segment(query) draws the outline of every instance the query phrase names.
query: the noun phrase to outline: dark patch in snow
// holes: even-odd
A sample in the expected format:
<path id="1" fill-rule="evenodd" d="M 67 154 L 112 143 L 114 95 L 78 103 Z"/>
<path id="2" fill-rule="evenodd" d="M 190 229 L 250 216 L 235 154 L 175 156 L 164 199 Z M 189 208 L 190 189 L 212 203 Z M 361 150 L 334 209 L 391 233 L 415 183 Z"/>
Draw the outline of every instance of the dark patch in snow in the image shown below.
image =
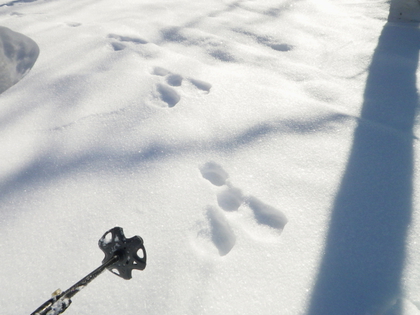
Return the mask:
<path id="1" fill-rule="evenodd" d="M 243 195 L 240 189 L 238 189 L 234 187 L 229 187 L 217 194 L 217 198 L 218 204 L 223 210 L 228 211 L 237 211 L 241 205 L 243 201 Z"/>
<path id="2" fill-rule="evenodd" d="M 354 133 L 353 142 L 346 168 L 332 208 L 329 228 L 317 279 L 307 314 L 383 314 L 390 302 L 403 292 L 403 277 L 406 260 L 407 231 L 412 218 L 414 157 L 413 128 L 418 109 L 419 100 L 416 77 L 419 59 L 420 30 L 417 25 L 389 23 L 384 26 L 372 59 L 366 83 L 360 121 Z"/>
<path id="3" fill-rule="evenodd" d="M 172 88 L 166 85 L 159 83 L 156 86 L 159 93 L 160 99 L 166 103 L 167 103 L 168 107 L 174 107 L 180 100 L 181 99 L 179 94 Z"/>
<path id="4" fill-rule="evenodd" d="M 115 52 L 116 51 L 120 51 L 125 49 L 126 48 L 126 44 L 125 43 L 141 44 L 145 44 L 149 43 L 145 40 L 137 37 L 123 36 L 115 34 L 109 34 L 107 37 L 116 41 L 111 42 L 111 45 Z"/>
<path id="5" fill-rule="evenodd" d="M 271 206 L 266 204 L 251 195 L 247 200 L 247 203 L 254 213 L 254 215 L 258 223 L 269 226 L 273 228 L 282 230 L 288 221 L 287 217 L 279 210 Z"/>
<path id="6" fill-rule="evenodd" d="M 171 73 L 170 72 L 170 71 L 161 67 L 154 67 L 152 74 L 160 76 L 165 76 Z"/>
<path id="7" fill-rule="evenodd" d="M 282 4 L 281 5 L 277 7 L 273 7 L 263 12 L 264 15 L 270 16 L 274 18 L 278 18 L 279 17 L 285 12 L 290 10 L 296 2 L 299 2 L 296 0 L 287 0 L 289 1 L 282 2 Z"/>
<path id="8" fill-rule="evenodd" d="M 0 7 L 7 6 L 12 6 L 16 4 L 23 3 L 28 3 L 38 1 L 36 0 L 14 0 L 16 1 L 12 1 L 5 4 L 0 5 Z"/>
<path id="9" fill-rule="evenodd" d="M 125 49 L 126 47 L 127 46 L 122 43 L 118 42 L 114 42 L 112 43 L 111 44 L 111 45 L 114 51 L 120 51 Z"/>
<path id="10" fill-rule="evenodd" d="M 227 51 L 223 49 L 220 48 L 218 49 L 211 50 L 208 52 L 210 56 L 214 57 L 214 58 L 224 62 L 236 62 L 236 58 L 231 54 Z"/>
<path id="11" fill-rule="evenodd" d="M 205 91 L 209 93 L 212 86 L 211 84 L 204 81 L 199 80 L 191 78 L 189 78 L 189 81 L 195 86 L 199 89 Z"/>
<path id="12" fill-rule="evenodd" d="M 251 38 L 257 42 L 258 43 L 269 47 L 276 51 L 285 52 L 290 51 L 294 48 L 293 45 L 288 44 L 286 43 L 282 43 L 277 40 L 272 38 L 271 36 L 265 35 L 259 35 L 241 28 L 233 28 L 232 30 L 237 33 L 242 34 Z"/>
<path id="13" fill-rule="evenodd" d="M 20 17 L 24 16 L 24 14 L 19 12 L 14 12 L 10 13 L 11 16 L 15 16 Z"/>
<path id="14" fill-rule="evenodd" d="M 222 186 L 226 184 L 226 181 L 229 177 L 228 173 L 218 164 L 215 162 L 211 161 L 206 163 L 201 167 L 200 166 L 200 171 L 203 177 L 204 178 L 210 181 L 213 185 L 218 186 Z"/>
<path id="15" fill-rule="evenodd" d="M 293 49 L 293 46 L 292 46 L 288 44 L 272 44 L 268 46 L 272 47 L 271 48 L 277 51 L 280 51 L 285 52 L 289 51 Z"/>
<path id="16" fill-rule="evenodd" d="M 181 28 L 179 27 L 171 27 L 161 30 L 161 35 L 163 40 L 165 41 L 172 42 L 183 43 L 188 42 L 188 39 L 180 33 Z"/>
<path id="17" fill-rule="evenodd" d="M 115 34 L 110 34 L 109 33 L 108 38 L 115 39 L 121 42 L 130 42 L 136 44 L 145 44 L 149 43 L 145 40 L 138 37 L 123 36 Z"/>
<path id="18" fill-rule="evenodd" d="M 220 256 L 225 256 L 231 251 L 234 246 L 236 242 L 236 237 L 231 228 L 223 212 L 216 208 L 208 206 L 206 213 L 206 216 L 209 220 L 211 232 L 211 239 L 214 244 L 217 248 L 219 252 Z"/>
<path id="19" fill-rule="evenodd" d="M 66 25 L 70 27 L 78 27 L 82 25 L 81 23 L 75 22 L 67 22 Z"/>
<path id="20" fill-rule="evenodd" d="M 403 22 L 420 23 L 420 1 L 412 0 L 400 1 L 402 0 L 391 0 L 390 3 L 390 9 L 388 19 L 389 22 Z"/>
<path id="21" fill-rule="evenodd" d="M 181 75 L 175 74 L 171 74 L 166 77 L 166 81 L 169 85 L 174 86 L 181 86 L 183 79 Z"/>

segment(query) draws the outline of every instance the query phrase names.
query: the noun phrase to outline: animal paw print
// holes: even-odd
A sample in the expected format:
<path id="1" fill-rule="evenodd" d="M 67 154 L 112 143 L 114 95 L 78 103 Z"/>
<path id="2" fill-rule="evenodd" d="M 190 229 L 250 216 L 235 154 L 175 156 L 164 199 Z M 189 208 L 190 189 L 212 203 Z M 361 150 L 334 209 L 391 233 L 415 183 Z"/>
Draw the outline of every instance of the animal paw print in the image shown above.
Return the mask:
<path id="1" fill-rule="evenodd" d="M 114 50 L 115 51 L 120 51 L 125 49 L 129 43 L 136 44 L 145 44 L 149 43 L 145 40 L 138 37 L 123 36 L 115 34 L 108 34 L 110 35 L 106 36 L 112 40 L 110 44 Z"/>
<path id="2" fill-rule="evenodd" d="M 191 78 L 185 78 L 178 74 L 173 73 L 163 68 L 159 67 L 155 67 L 152 72 L 153 75 L 160 76 L 164 78 L 164 83 L 156 83 L 156 90 L 158 94 L 159 99 L 165 103 L 170 108 L 175 106 L 181 99 L 180 94 L 175 90 L 182 86 L 184 82 L 187 82 L 199 90 L 209 93 L 212 85 L 204 81 L 199 80 Z"/>
<path id="3" fill-rule="evenodd" d="M 240 189 L 233 186 L 229 181 L 229 175 L 220 165 L 212 161 L 209 161 L 199 168 L 202 176 L 214 185 L 222 188 L 217 194 L 217 202 L 219 207 L 208 206 L 206 214 L 210 227 L 210 237 L 213 243 L 219 251 L 220 256 L 224 256 L 230 252 L 234 246 L 236 241 L 236 237 L 232 229 L 224 212 L 238 211 L 242 205 L 246 205 L 252 210 L 256 222 L 262 225 L 281 231 L 283 230 L 288 221 L 286 216 L 278 209 L 265 203 L 253 196 L 245 196 Z"/>
<path id="4" fill-rule="evenodd" d="M 67 25 L 69 27 L 78 27 L 82 25 L 81 23 L 77 22 L 66 22 L 65 25 Z"/>
<path id="5" fill-rule="evenodd" d="M 220 256 L 224 256 L 228 254 L 234 246 L 236 242 L 236 237 L 226 217 L 222 211 L 216 207 L 208 206 L 206 210 L 206 216 L 210 224 L 210 234 L 211 240 L 218 250 Z"/>

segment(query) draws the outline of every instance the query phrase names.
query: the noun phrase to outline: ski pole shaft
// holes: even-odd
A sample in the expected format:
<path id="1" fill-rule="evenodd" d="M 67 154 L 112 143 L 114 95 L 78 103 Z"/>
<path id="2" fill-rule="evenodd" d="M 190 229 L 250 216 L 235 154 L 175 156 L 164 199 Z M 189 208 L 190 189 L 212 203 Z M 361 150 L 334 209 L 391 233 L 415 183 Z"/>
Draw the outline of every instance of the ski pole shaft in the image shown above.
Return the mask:
<path id="1" fill-rule="evenodd" d="M 119 260 L 119 256 L 115 255 L 109 260 L 93 271 L 75 284 L 64 292 L 63 297 L 66 298 L 72 298 L 75 294 L 81 290 L 99 275 L 108 267 L 113 264 Z"/>
<path id="2" fill-rule="evenodd" d="M 110 259 L 99 267 L 90 273 L 82 279 L 65 291 L 53 297 L 40 306 L 37 310 L 30 314 L 33 315 L 46 315 L 50 313 L 52 315 L 60 314 L 70 305 L 72 297 L 86 286 L 99 275 L 107 268 L 119 260 L 119 256 L 115 255 Z"/>

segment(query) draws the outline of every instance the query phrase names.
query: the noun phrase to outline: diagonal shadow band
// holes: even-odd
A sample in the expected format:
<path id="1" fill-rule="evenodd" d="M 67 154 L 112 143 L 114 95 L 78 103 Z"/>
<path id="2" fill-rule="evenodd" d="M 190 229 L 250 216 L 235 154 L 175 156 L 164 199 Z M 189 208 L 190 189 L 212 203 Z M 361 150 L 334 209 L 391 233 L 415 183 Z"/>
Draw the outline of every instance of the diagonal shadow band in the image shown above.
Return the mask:
<path id="1" fill-rule="evenodd" d="M 323 256 L 307 313 L 309 315 L 352 315 L 381 314 L 401 292 L 400 284 L 405 260 L 405 242 L 412 209 L 413 137 L 413 126 L 418 103 L 416 84 L 416 73 L 419 55 L 420 41 L 420 32 L 417 25 L 401 25 L 388 23 L 383 29 L 369 69 L 369 73 L 365 89 L 361 119 L 355 131 L 352 149 L 344 175 L 333 207 Z M 389 128 L 377 128 L 378 124 Z"/>

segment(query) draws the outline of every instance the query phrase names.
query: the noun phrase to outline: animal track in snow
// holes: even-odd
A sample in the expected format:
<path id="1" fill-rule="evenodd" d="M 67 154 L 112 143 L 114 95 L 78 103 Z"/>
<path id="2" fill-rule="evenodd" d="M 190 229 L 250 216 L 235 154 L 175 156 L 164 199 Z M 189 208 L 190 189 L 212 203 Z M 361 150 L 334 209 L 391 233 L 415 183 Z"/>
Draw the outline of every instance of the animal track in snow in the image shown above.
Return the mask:
<path id="1" fill-rule="evenodd" d="M 82 25 L 81 23 L 75 22 L 66 22 L 65 24 L 70 27 L 78 27 Z"/>
<path id="2" fill-rule="evenodd" d="M 238 189 L 234 187 L 227 187 L 226 189 L 217 194 L 217 200 L 218 204 L 223 210 L 228 211 L 234 211 L 238 210 L 242 203 L 244 199 L 241 191 Z"/>
<path id="3" fill-rule="evenodd" d="M 179 94 L 172 88 L 166 85 L 159 83 L 156 86 L 158 92 L 160 96 L 160 99 L 165 102 L 168 106 L 169 107 L 173 107 L 179 102 L 181 98 Z"/>
<path id="4" fill-rule="evenodd" d="M 191 78 L 189 80 L 193 85 L 199 89 L 208 93 L 209 93 L 212 86 L 211 85 L 211 84 L 204 81 L 199 80 Z"/>
<path id="5" fill-rule="evenodd" d="M 18 12 L 14 12 L 10 13 L 10 16 L 14 16 L 21 17 L 25 16 L 25 14 Z"/>
<path id="6" fill-rule="evenodd" d="M 226 184 L 226 180 L 227 180 L 229 176 L 227 172 L 219 165 L 216 163 L 212 161 L 205 163 L 201 168 L 200 166 L 200 171 L 203 177 L 208 180 L 214 185 L 218 186 L 222 186 Z"/>
<path id="7" fill-rule="evenodd" d="M 254 215 L 258 223 L 266 225 L 276 229 L 280 229 L 282 230 L 288 221 L 286 217 L 282 212 L 271 206 L 266 204 L 254 197 L 251 196 L 247 198 L 247 203 L 254 213 Z"/>
<path id="8" fill-rule="evenodd" d="M 174 86 L 181 86 L 183 80 L 182 76 L 181 76 L 177 74 L 170 74 L 166 77 L 166 81 L 169 85 Z"/>
<path id="9" fill-rule="evenodd" d="M 168 107 L 174 107 L 181 99 L 181 97 L 175 88 L 179 89 L 182 85 L 184 81 L 191 83 L 194 87 L 202 91 L 209 93 L 212 86 L 208 83 L 203 81 L 191 78 L 185 78 L 178 74 L 173 73 L 166 69 L 161 67 L 155 67 L 151 73 L 154 75 L 163 77 L 165 82 L 166 83 L 157 83 L 156 87 L 160 100 L 167 104 Z"/>
<path id="10" fill-rule="evenodd" d="M 289 51 L 293 49 L 293 46 L 292 46 L 288 44 L 282 43 L 280 44 L 269 44 L 267 45 L 273 49 L 273 50 L 285 52 Z"/>
<path id="11" fill-rule="evenodd" d="M 165 76 L 171 73 L 170 72 L 170 71 L 160 67 L 154 67 L 152 74 L 160 76 Z"/>
<path id="12" fill-rule="evenodd" d="M 250 37 L 260 44 L 267 46 L 274 50 L 282 52 L 286 52 L 290 51 L 294 48 L 291 44 L 282 43 L 278 41 L 273 39 L 269 36 L 263 36 L 238 28 L 234 28 L 236 29 L 231 29 L 236 32 L 247 36 Z"/>
<path id="13" fill-rule="evenodd" d="M 126 44 L 125 43 L 141 44 L 145 44 L 149 43 L 145 40 L 137 37 L 123 36 L 115 34 L 109 34 L 107 37 L 113 40 L 111 43 L 111 45 L 114 50 L 114 51 L 118 51 L 122 50 L 126 48 Z"/>
<path id="14" fill-rule="evenodd" d="M 236 237 L 225 216 L 223 212 L 217 208 L 209 206 L 206 211 L 206 217 L 208 218 L 210 225 L 210 233 L 211 239 L 214 244 L 219 252 L 220 256 L 223 256 L 229 253 L 234 246 L 236 241 Z"/>
<path id="15" fill-rule="evenodd" d="M 228 181 L 229 177 L 228 173 L 224 170 L 222 166 L 210 160 L 199 168 L 202 176 L 215 186 L 220 187 L 220 191 L 216 194 L 218 206 L 225 211 L 229 212 L 234 211 L 238 211 L 242 204 L 249 207 L 252 211 L 255 219 L 257 223 L 281 231 L 283 230 L 288 221 L 286 216 L 278 209 L 265 203 L 253 196 L 244 196 L 241 190 L 235 187 Z M 223 212 L 216 207 L 208 206 L 206 215 L 209 221 L 211 228 L 211 239 L 213 243 L 218 249 L 221 256 L 226 255 L 232 249 L 235 244 L 236 238 L 228 223 L 227 219 L 223 214 Z"/>

